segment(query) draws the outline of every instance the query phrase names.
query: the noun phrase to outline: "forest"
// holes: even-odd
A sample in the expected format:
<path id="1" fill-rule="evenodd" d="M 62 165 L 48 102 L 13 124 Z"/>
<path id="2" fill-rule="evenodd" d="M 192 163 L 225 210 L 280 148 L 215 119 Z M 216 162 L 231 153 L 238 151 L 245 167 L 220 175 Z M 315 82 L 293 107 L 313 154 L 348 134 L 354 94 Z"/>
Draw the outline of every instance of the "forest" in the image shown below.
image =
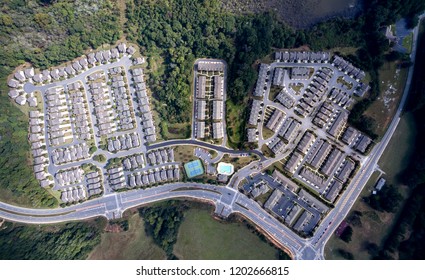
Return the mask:
<path id="1" fill-rule="evenodd" d="M 100 229 L 94 224 L 90 224 L 86 222 L 71 223 L 55 226 L 56 225 L 49 226 L 21 225 L 8 222 L 4 222 L 0 229 L 0 259 L 5 260 L 66 260 L 85 259 L 95 246 L 100 243 Z"/>

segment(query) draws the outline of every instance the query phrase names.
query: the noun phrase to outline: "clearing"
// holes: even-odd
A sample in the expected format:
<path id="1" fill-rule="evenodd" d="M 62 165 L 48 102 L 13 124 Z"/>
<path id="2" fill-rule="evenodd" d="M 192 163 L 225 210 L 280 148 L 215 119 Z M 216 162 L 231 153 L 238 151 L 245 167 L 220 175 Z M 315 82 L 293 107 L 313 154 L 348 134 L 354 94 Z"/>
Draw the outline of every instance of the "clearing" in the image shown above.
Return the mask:
<path id="1" fill-rule="evenodd" d="M 161 248 L 156 245 L 151 237 L 146 235 L 143 221 L 137 212 L 129 218 L 129 227 L 128 231 L 115 233 L 107 232 L 102 234 L 101 242 L 89 255 L 88 259 L 119 260 L 151 259 L 156 260 L 161 260 L 166 259 L 166 254 Z"/>
<path id="2" fill-rule="evenodd" d="M 225 260 L 226 259 L 240 260 L 247 259 L 277 259 L 278 255 L 278 250 L 261 240 L 258 236 L 253 233 L 244 225 L 237 223 L 225 223 L 214 220 L 208 210 L 191 209 L 186 212 L 184 220 L 180 227 L 178 238 L 174 248 L 174 254 L 181 259 Z"/>
<path id="3" fill-rule="evenodd" d="M 381 94 L 371 105 L 365 112 L 365 115 L 373 118 L 376 123 L 375 132 L 379 137 L 383 136 L 390 123 L 395 112 L 399 104 L 400 99 L 403 93 L 408 73 L 408 68 L 404 68 L 400 67 L 400 62 L 386 62 L 379 71 L 380 81 L 380 88 Z"/>

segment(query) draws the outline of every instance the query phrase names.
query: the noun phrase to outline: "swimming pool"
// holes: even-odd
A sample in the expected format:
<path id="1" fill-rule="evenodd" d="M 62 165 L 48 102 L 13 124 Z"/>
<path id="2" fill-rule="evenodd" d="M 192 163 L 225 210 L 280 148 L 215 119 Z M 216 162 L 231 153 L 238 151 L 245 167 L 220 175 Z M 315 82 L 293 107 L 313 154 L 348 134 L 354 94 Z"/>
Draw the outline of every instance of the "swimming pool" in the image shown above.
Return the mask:
<path id="1" fill-rule="evenodd" d="M 234 167 L 233 165 L 228 163 L 220 162 L 218 165 L 218 166 L 217 170 L 219 174 L 228 175 L 232 175 L 234 172 Z"/>

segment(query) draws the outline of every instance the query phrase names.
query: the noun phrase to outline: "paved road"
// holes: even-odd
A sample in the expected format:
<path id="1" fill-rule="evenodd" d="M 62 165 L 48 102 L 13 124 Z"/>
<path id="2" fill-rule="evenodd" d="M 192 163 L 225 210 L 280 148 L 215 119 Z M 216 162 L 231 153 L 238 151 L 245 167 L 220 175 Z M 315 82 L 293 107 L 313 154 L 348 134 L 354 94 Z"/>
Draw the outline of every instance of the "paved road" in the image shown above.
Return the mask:
<path id="1" fill-rule="evenodd" d="M 204 142 L 197 140 L 169 140 L 171 141 L 167 141 L 154 144 L 147 146 L 147 151 L 170 146 L 187 145 L 194 145 L 203 147 L 209 149 L 215 150 L 219 152 L 232 154 L 232 155 L 255 154 L 260 157 L 261 160 L 263 161 L 267 159 L 261 152 L 256 150 L 248 151 L 238 151 L 227 148 L 222 146 Z"/>

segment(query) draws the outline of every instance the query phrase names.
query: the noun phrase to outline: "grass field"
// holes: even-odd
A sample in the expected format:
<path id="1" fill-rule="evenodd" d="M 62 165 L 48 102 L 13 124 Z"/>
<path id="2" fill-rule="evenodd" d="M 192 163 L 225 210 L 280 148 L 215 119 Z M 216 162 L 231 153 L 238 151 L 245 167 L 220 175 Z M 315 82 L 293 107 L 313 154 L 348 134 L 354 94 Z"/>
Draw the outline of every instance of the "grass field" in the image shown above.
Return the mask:
<path id="1" fill-rule="evenodd" d="M 232 147 L 237 147 L 243 140 L 244 127 L 244 123 L 245 119 L 244 120 L 243 112 L 248 103 L 246 102 L 242 105 L 235 105 L 232 101 L 228 100 L 226 103 L 226 121 L 229 146 Z"/>
<path id="2" fill-rule="evenodd" d="M 124 260 L 146 259 L 152 259 L 156 260 L 161 259 L 166 259 L 166 255 L 164 251 L 155 244 L 154 244 L 153 239 L 145 234 L 143 221 L 138 214 L 135 214 L 129 218 L 129 230 L 125 232 L 113 233 L 103 233 L 102 235 L 101 242 L 91 253 L 88 258 L 89 259 Z"/>
<path id="3" fill-rule="evenodd" d="M 177 123 L 173 124 L 163 123 L 166 124 L 166 130 L 165 137 L 168 139 L 183 139 L 190 138 L 191 128 L 191 123 Z"/>
<path id="4" fill-rule="evenodd" d="M 194 156 L 194 150 L 195 146 L 189 145 L 180 145 L 182 146 L 178 146 L 174 149 L 175 159 L 176 162 L 183 162 L 183 163 L 197 159 L 198 158 Z"/>
<path id="5" fill-rule="evenodd" d="M 414 144 L 416 134 L 413 116 L 409 113 L 406 113 L 401 119 L 396 131 L 393 136 L 381 158 L 378 163 L 381 169 L 386 173 L 385 177 L 390 184 L 396 185 L 400 184 L 400 176 L 402 172 L 407 166 L 410 158 L 414 152 L 415 142 Z"/>
<path id="6" fill-rule="evenodd" d="M 181 259 L 203 259 L 207 260 L 216 259 L 277 259 L 277 250 L 263 241 L 243 225 L 236 223 L 222 223 L 213 219 L 208 210 L 190 209 L 186 214 L 183 222 L 180 228 L 177 242 L 174 247 L 174 254 Z"/>
<path id="7" fill-rule="evenodd" d="M 398 69 L 398 62 L 386 62 L 379 71 L 380 81 L 380 89 L 381 93 L 377 100 L 373 102 L 371 106 L 366 110 L 365 115 L 373 118 L 376 122 L 376 127 L 375 131 L 380 137 L 384 134 L 397 108 L 405 86 L 408 72 L 406 68 L 402 68 Z"/>
<path id="8" fill-rule="evenodd" d="M 373 209 L 360 198 L 369 196 L 380 174 L 379 172 L 374 172 L 362 192 L 359 199 L 355 204 L 347 218 L 351 215 L 353 211 L 358 211 L 362 213 L 361 221 L 362 223 L 361 227 L 356 227 L 352 226 L 354 231 L 351 242 L 347 244 L 333 234 L 325 249 L 325 258 L 328 259 L 343 259 L 335 250 L 340 248 L 352 253 L 355 259 L 369 259 L 370 257 L 365 247 L 370 242 L 374 243 L 380 246 L 395 222 L 399 213 L 384 213 L 378 212 Z M 413 129 L 413 120 L 411 114 L 405 114 L 402 118 L 396 131 L 379 162 L 380 167 L 385 174 L 382 174 L 389 184 L 397 186 L 402 195 L 406 198 L 408 195 L 408 187 L 400 185 L 399 175 L 405 168 L 409 161 L 409 157 L 414 151 L 414 140 L 415 132 Z"/>
<path id="9" fill-rule="evenodd" d="M 275 133 L 275 132 L 269 129 L 264 126 L 262 127 L 263 131 L 263 137 L 264 139 L 268 139 L 272 137 Z"/>
<path id="10" fill-rule="evenodd" d="M 224 155 L 221 161 L 228 163 L 230 163 L 234 165 L 234 169 L 236 173 L 239 169 L 240 169 L 246 166 L 257 159 L 255 156 L 241 157 L 231 157 L 227 154 L 225 155 Z"/>
<path id="11" fill-rule="evenodd" d="M 11 191 L 11 190 L 3 188 L 0 188 L 0 199 L 2 202 L 18 206 L 25 207 L 33 208 L 34 207 L 31 202 L 29 198 L 25 196 L 18 196 Z"/>

